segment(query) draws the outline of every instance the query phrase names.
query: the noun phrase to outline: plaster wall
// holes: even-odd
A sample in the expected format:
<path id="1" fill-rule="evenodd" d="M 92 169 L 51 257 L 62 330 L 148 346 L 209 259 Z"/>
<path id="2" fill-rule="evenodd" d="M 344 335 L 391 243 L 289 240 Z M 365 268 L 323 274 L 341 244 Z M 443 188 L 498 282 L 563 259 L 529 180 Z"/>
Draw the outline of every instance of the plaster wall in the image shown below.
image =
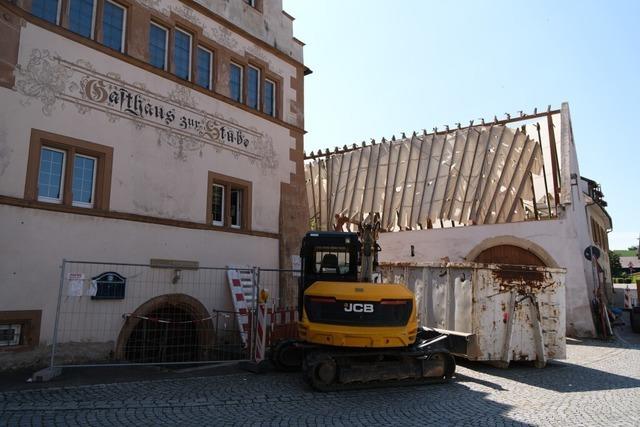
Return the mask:
<path id="1" fill-rule="evenodd" d="M 293 18 L 283 12 L 282 5 L 282 0 L 262 0 L 260 10 L 250 6 L 243 1 L 195 0 L 214 12 L 222 16 L 257 37 L 297 60 L 302 62 L 302 45 L 292 40 L 293 26 Z"/>
<path id="2" fill-rule="evenodd" d="M 0 310 L 22 310 L 43 309 L 40 343 L 47 344 L 51 342 L 57 302 L 62 259 L 119 263 L 135 263 L 148 264 L 151 258 L 197 261 L 204 267 L 224 267 L 228 265 L 252 265 L 268 268 L 278 268 L 278 239 L 241 235 L 221 232 L 183 229 L 159 225 L 29 209 L 0 205 L 0 239 L 3 243 L 0 247 L 0 282 L 2 286 L 0 301 Z M 224 282 L 210 284 L 219 288 L 215 295 L 219 298 L 214 301 L 209 298 L 215 293 L 196 294 L 208 308 L 231 309 L 231 297 Z M 119 315 L 113 316 L 116 322 L 122 322 L 121 314 L 128 311 L 119 307 Z M 120 328 L 100 328 L 116 336 Z M 193 293 L 174 286 L 168 293 L 182 292 Z M 129 313 L 138 307 L 129 307 Z M 90 333 L 93 329 L 87 328 L 85 332 Z"/>

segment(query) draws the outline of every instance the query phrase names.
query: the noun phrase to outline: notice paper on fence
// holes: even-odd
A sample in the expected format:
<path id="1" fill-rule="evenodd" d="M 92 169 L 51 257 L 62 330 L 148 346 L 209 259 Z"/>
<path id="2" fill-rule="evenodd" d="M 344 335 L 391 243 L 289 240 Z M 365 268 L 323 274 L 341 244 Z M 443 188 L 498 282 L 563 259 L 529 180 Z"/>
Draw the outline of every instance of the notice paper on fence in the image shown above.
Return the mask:
<path id="1" fill-rule="evenodd" d="M 79 297 L 83 295 L 84 280 L 84 273 L 68 273 L 68 281 L 67 296 Z"/>

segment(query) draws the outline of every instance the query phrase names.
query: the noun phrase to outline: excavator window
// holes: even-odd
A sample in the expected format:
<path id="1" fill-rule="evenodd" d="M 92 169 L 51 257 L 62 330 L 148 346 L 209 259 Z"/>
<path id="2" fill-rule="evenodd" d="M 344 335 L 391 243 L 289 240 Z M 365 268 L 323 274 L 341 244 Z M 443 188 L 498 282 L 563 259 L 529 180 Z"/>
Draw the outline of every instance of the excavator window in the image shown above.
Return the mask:
<path id="1" fill-rule="evenodd" d="M 351 260 L 351 255 L 345 247 L 318 246 L 314 248 L 314 255 L 313 259 L 315 260 L 314 271 L 317 274 L 339 274 L 343 275 L 349 273 Z"/>

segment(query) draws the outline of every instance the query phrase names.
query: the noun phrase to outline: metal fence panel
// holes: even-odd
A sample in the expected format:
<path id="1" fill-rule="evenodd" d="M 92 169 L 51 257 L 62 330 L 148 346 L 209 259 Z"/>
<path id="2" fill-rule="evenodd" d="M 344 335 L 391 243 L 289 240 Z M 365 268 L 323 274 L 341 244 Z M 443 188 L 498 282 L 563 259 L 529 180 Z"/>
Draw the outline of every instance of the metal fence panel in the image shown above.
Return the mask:
<path id="1" fill-rule="evenodd" d="M 69 261 L 63 261 L 51 359 L 51 366 L 67 366 L 92 363 L 188 363 L 248 358 L 247 344 L 240 340 L 239 324 L 230 295 L 227 279 L 227 268 L 162 268 L 141 264 L 121 264 Z"/>
<path id="2" fill-rule="evenodd" d="M 159 266 L 148 264 L 107 263 L 64 260 L 62 264 L 59 293 L 50 362 L 51 367 L 66 367 L 100 365 L 161 364 L 189 364 L 249 360 L 255 352 L 256 297 L 263 288 L 269 293 L 267 324 L 268 336 L 267 343 L 295 335 L 295 307 L 283 307 L 280 303 L 280 289 L 283 284 L 297 283 L 299 271 L 242 267 Z M 232 292 L 229 284 L 233 277 L 242 277 L 247 280 L 243 287 L 244 297 Z M 228 274 L 236 270 L 239 274 Z"/>

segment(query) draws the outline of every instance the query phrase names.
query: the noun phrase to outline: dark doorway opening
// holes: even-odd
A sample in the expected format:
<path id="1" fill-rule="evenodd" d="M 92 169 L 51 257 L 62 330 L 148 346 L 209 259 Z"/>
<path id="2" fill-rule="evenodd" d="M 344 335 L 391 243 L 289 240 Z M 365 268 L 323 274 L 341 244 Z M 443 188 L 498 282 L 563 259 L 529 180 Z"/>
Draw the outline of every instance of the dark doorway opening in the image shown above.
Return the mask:
<path id="1" fill-rule="evenodd" d="M 188 308 L 170 304 L 164 304 L 140 318 L 137 324 L 132 331 L 126 343 L 124 354 L 126 361 L 141 363 L 178 362 L 188 362 L 200 360 L 204 343 L 200 342 L 203 335 L 203 323 L 197 320 Z"/>

